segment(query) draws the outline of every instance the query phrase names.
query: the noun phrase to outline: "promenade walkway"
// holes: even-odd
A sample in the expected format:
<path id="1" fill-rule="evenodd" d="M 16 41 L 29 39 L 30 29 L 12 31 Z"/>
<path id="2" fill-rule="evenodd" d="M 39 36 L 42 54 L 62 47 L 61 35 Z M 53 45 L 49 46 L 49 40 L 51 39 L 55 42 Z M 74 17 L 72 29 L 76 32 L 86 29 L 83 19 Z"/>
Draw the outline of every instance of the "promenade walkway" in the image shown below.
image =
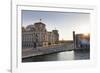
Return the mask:
<path id="1" fill-rule="evenodd" d="M 45 47 L 41 47 L 33 48 L 26 48 L 22 49 L 22 58 L 25 58 L 33 56 L 43 55 L 52 53 L 66 51 L 73 50 L 74 49 L 73 44 L 74 43 L 66 43 L 64 44 L 58 44 Z"/>

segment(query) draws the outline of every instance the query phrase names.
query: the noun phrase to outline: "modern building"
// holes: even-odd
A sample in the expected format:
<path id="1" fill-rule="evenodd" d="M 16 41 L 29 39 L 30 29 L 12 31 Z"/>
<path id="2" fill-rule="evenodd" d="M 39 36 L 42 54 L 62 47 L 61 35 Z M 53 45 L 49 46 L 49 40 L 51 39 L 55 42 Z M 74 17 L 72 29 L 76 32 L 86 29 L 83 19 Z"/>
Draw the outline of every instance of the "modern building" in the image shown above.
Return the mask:
<path id="1" fill-rule="evenodd" d="M 57 44 L 59 40 L 59 35 L 58 30 L 53 30 L 49 32 L 46 30 L 46 24 L 45 24 L 40 21 L 41 22 L 37 22 L 33 24 L 29 25 L 25 28 L 26 27 L 22 27 L 22 48 L 33 48 L 47 46 Z"/>
<path id="2" fill-rule="evenodd" d="M 84 49 L 89 49 L 90 47 L 90 34 L 84 35 L 86 34 L 75 34 L 75 31 L 73 31 L 73 35 L 74 47 L 76 50 L 77 48 Z"/>

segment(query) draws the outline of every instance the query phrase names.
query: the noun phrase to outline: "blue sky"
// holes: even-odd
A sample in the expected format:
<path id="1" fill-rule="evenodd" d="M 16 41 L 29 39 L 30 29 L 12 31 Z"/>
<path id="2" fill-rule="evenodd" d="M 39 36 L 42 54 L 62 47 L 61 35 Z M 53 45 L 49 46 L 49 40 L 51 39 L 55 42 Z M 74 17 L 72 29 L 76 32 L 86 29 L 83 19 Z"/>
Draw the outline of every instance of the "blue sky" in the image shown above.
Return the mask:
<path id="1" fill-rule="evenodd" d="M 40 20 L 41 19 L 42 19 L 41 23 L 42 22 L 46 24 L 46 27 L 47 31 L 51 31 L 55 29 L 57 29 L 59 32 L 60 38 L 58 39 L 63 40 L 61 39 L 67 40 L 71 40 L 73 39 L 72 35 L 72 31 L 75 30 L 77 34 L 78 33 L 89 33 L 90 31 L 90 14 L 88 13 L 84 13 L 68 12 L 60 12 L 48 11 L 50 12 L 46 11 L 40 11 L 26 10 L 22 10 L 22 26 L 26 26 L 25 27 L 28 25 L 36 23 L 34 22 L 39 22 Z"/>

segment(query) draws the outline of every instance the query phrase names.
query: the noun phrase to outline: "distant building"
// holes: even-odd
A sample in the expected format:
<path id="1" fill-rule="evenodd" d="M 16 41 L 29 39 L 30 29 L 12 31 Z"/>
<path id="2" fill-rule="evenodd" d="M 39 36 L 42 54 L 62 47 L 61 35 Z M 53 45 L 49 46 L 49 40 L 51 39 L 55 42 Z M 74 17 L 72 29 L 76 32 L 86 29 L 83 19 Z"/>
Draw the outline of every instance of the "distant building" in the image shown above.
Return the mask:
<path id="1" fill-rule="evenodd" d="M 73 38 L 74 44 L 74 48 L 81 48 L 86 49 L 84 48 L 89 49 L 90 47 L 90 35 L 88 34 L 89 35 L 81 34 L 75 34 L 75 31 L 73 31 Z"/>
<path id="2" fill-rule="evenodd" d="M 45 46 L 56 44 L 58 43 L 59 39 L 59 37 L 58 30 L 53 30 L 50 32 L 49 33 L 46 29 L 46 25 L 40 21 L 41 22 L 37 22 L 31 25 L 29 25 L 25 28 L 26 27 L 22 27 L 22 48 L 28 48 L 33 47 L 33 48 Z"/>

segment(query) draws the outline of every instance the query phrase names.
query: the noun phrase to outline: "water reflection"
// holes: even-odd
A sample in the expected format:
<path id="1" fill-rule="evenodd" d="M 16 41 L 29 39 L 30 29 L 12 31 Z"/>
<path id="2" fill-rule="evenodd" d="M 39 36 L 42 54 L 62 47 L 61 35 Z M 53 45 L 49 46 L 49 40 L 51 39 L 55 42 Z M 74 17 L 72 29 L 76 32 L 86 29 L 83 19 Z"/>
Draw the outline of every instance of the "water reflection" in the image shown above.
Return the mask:
<path id="1" fill-rule="evenodd" d="M 32 57 L 23 59 L 22 61 L 25 62 L 38 62 L 41 61 L 39 62 L 44 61 L 59 61 L 72 60 L 76 60 L 89 59 L 90 58 L 90 54 L 89 51 L 66 51 L 64 52 L 56 53 L 52 54 L 44 55 Z"/>
<path id="2" fill-rule="evenodd" d="M 57 54 L 58 56 L 58 60 L 73 60 L 74 58 L 74 51 L 70 51 L 66 52 L 62 52 Z"/>
<path id="3" fill-rule="evenodd" d="M 90 59 L 90 51 L 84 50 L 80 51 L 75 51 L 74 54 L 74 60 L 79 60 Z"/>

